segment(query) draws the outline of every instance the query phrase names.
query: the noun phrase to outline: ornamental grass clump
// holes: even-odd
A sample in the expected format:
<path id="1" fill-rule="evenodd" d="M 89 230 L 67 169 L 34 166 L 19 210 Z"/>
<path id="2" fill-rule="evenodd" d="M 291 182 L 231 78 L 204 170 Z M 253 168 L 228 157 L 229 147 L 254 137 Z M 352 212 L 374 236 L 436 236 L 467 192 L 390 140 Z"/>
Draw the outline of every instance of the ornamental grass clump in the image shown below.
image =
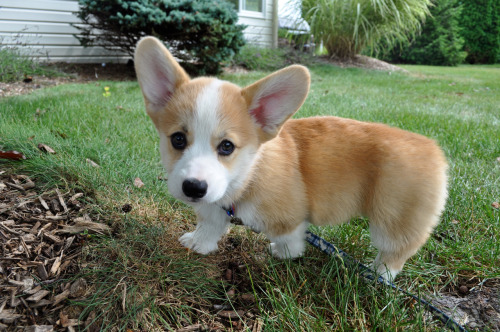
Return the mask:
<path id="1" fill-rule="evenodd" d="M 367 46 L 376 47 L 379 40 L 385 40 L 389 45 L 405 39 L 419 31 L 422 22 L 429 13 L 430 0 L 360 0 L 356 1 L 348 0 L 302 0 L 302 15 L 311 27 L 311 33 L 315 36 L 317 43 L 321 40 L 330 57 L 345 58 L 351 58 L 358 54 Z"/>

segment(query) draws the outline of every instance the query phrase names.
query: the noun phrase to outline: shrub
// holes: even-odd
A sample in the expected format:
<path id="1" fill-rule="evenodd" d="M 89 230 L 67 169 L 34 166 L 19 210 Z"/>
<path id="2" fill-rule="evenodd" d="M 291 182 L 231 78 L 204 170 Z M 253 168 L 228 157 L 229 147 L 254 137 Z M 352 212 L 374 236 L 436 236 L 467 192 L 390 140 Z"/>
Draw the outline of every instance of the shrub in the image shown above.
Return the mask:
<path id="1" fill-rule="evenodd" d="M 311 54 L 296 49 L 288 43 L 283 43 L 288 40 L 283 38 L 279 48 L 273 49 L 261 47 L 253 45 L 245 45 L 237 55 L 236 54 L 231 63 L 233 65 L 240 66 L 251 70 L 272 71 L 280 69 L 288 65 L 300 63 L 306 65 L 311 65 L 315 61 Z"/>
<path id="2" fill-rule="evenodd" d="M 439 0 L 431 9 L 431 16 L 427 18 L 423 26 L 422 33 L 409 42 L 405 40 L 377 57 L 391 62 L 402 63 L 453 66 L 460 64 L 464 61 L 466 54 L 463 50 L 464 41 L 460 34 L 459 21 L 461 6 L 457 0 Z"/>
<path id="3" fill-rule="evenodd" d="M 498 0 L 468 0 L 463 2 L 463 9 L 460 21 L 462 28 L 462 35 L 465 40 L 465 49 L 468 54 L 466 60 L 471 63 L 495 63 L 498 59 L 497 57 L 500 52 L 500 4 Z"/>
<path id="4" fill-rule="evenodd" d="M 375 47 L 379 40 L 384 39 L 389 45 L 398 40 L 404 40 L 407 36 L 419 31 L 420 23 L 429 13 L 430 0 L 361 0 L 357 1 L 347 0 L 302 0 L 302 13 L 311 28 L 311 32 L 315 37 L 317 44 L 322 41 L 330 56 L 335 56 L 341 58 L 353 57 L 367 46 Z"/>
<path id="5" fill-rule="evenodd" d="M 180 59 L 185 61 L 186 69 L 196 71 L 200 74 L 216 74 L 220 69 L 220 62 L 230 59 L 244 45 L 243 32 L 244 26 L 236 24 L 238 17 L 233 5 L 223 0 L 79 0 L 81 10 L 76 14 L 86 25 L 76 27 L 81 30 L 81 35 L 77 37 L 83 46 L 100 45 L 109 49 L 120 49 L 132 56 L 138 39 L 146 35 L 152 35 L 165 42 L 174 55 Z M 95 30 L 99 30 L 103 32 L 96 35 Z"/>

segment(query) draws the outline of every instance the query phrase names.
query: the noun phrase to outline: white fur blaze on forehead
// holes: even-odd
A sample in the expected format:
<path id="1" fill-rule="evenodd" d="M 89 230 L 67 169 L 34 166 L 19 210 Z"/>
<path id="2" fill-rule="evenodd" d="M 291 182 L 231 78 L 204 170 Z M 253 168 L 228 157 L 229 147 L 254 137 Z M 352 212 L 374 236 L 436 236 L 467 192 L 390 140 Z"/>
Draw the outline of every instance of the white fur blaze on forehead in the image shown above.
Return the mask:
<path id="1" fill-rule="evenodd" d="M 217 79 L 215 79 L 203 88 L 196 101 L 195 112 L 195 118 L 193 132 L 195 136 L 203 137 L 206 142 L 210 144 L 211 139 L 219 125 L 220 113 L 220 88 L 223 82 Z"/>
<path id="2" fill-rule="evenodd" d="M 257 123 L 270 138 L 277 134 L 282 124 L 301 107 L 306 97 L 309 90 L 310 80 L 310 76 L 308 71 L 305 67 L 297 65 L 293 65 L 270 75 L 243 89 L 242 94 L 249 106 L 249 112 Z"/>
<path id="3" fill-rule="evenodd" d="M 157 39 L 153 37 L 145 37 L 138 42 L 134 57 L 137 77 L 144 97 L 150 107 L 147 108 L 148 112 L 160 110 L 165 106 L 176 89 L 182 84 L 189 81 L 189 77 L 172 56 L 165 46 Z"/>

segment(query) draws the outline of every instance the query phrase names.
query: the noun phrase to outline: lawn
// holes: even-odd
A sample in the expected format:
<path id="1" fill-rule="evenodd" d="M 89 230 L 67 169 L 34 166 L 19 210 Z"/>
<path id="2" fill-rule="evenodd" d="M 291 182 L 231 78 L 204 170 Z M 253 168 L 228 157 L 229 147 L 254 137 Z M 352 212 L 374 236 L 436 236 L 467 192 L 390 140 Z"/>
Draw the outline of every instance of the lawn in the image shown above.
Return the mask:
<path id="1" fill-rule="evenodd" d="M 92 289 L 85 301 L 70 304 L 79 308 L 81 321 L 95 315 L 95 324 L 104 330 L 121 329 L 175 329 L 199 323 L 207 326 L 240 329 L 263 326 L 263 331 L 384 330 L 442 331 L 442 324 L 426 314 L 422 307 L 400 294 L 363 280 L 352 266 L 308 248 L 305 257 L 294 261 L 278 261 L 267 255 L 265 238 L 239 227 L 233 228 L 220 245 L 220 253 L 204 257 L 185 251 L 176 240 L 183 232 L 194 228 L 193 210 L 169 196 L 159 158 L 157 134 L 143 107 L 142 95 L 136 82 L 100 82 L 85 84 L 70 84 L 37 91 L 29 95 L 0 99 L 0 150 L 19 150 L 29 158 L 21 162 L 0 162 L 0 167 L 30 175 L 47 188 L 57 187 L 86 193 L 92 219 L 112 225 L 113 235 L 93 237 L 86 245 L 80 275 L 87 279 Z M 311 92 L 304 106 L 295 116 L 334 115 L 368 121 L 382 122 L 431 137 L 441 145 L 449 161 L 449 199 L 441 221 L 430 240 L 407 264 L 396 280 L 397 285 L 427 298 L 443 294 L 456 294 L 461 285 L 470 289 L 487 283 L 498 290 L 500 283 L 500 210 L 491 205 L 500 200 L 500 69 L 496 66 L 470 66 L 450 67 L 404 66 L 408 73 L 393 73 L 355 69 L 342 69 L 327 65 L 315 65 L 310 68 L 312 75 Z M 313 230 L 363 262 L 368 263 L 375 258 L 375 249 L 370 245 L 367 219 L 356 219 L 343 226 Z M 264 76 L 265 72 L 253 72 L 246 74 L 226 74 L 223 78 L 244 86 Z M 36 147 L 38 143 L 48 144 L 57 154 L 45 154 Z M 227 313 L 236 308 L 237 316 L 221 317 L 220 309 Z M 133 210 L 125 215 L 119 208 L 129 203 Z M 145 185 L 140 188 L 134 185 L 135 178 L 140 178 Z M 100 166 L 89 165 L 88 158 Z"/>

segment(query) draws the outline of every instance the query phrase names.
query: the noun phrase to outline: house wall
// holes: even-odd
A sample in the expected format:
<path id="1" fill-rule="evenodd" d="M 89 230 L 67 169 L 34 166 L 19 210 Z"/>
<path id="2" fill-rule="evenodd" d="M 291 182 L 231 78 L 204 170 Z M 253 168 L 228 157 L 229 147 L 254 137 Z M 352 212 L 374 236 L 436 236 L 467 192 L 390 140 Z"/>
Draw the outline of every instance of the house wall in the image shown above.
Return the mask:
<path id="1" fill-rule="evenodd" d="M 0 0 L 0 45 L 16 47 L 22 52 L 43 61 L 56 62 L 60 61 L 67 62 L 85 62 L 89 63 L 110 62 L 125 62 L 131 57 L 118 51 L 110 51 L 100 47 L 94 47 L 84 48 L 74 36 L 80 32 L 70 24 L 79 24 L 79 20 L 73 13 L 78 11 L 78 0 Z M 239 12 L 239 23 L 249 25 L 244 32 L 245 37 L 249 42 L 268 47 L 272 47 L 273 39 L 272 34 L 273 0 L 265 0 L 264 13 Z"/>
<path id="2" fill-rule="evenodd" d="M 250 43 L 265 47 L 273 47 L 273 26 L 272 28 L 273 20 L 273 0 L 264 0 L 264 12 L 263 14 L 245 11 L 240 11 L 238 23 L 241 24 L 248 25 L 244 32 L 245 39 Z"/>
<path id="3" fill-rule="evenodd" d="M 79 30 L 70 25 L 81 21 L 72 13 L 78 11 L 78 0 L 0 0 L 0 43 L 4 46 L 16 47 L 23 53 L 37 58 L 41 61 L 55 62 L 59 61 L 96 63 L 101 62 L 125 62 L 131 57 L 118 51 L 110 51 L 100 47 L 84 48 L 74 36 Z"/>

